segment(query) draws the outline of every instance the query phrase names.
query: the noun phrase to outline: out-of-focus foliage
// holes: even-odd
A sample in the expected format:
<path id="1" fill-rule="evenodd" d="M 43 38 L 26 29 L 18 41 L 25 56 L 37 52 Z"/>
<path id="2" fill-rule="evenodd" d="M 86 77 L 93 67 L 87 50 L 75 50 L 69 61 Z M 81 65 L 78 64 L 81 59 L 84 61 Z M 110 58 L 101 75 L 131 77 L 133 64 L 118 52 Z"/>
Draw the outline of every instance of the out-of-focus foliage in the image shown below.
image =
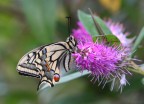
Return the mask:
<path id="1" fill-rule="evenodd" d="M 122 0 L 99 0 L 100 4 L 105 8 L 110 11 L 110 12 L 115 13 L 119 11 L 121 6 Z"/>
<path id="2" fill-rule="evenodd" d="M 76 27 L 76 21 L 78 20 L 77 13 L 78 9 L 89 13 L 88 8 L 90 8 L 103 18 L 107 18 L 109 17 L 116 21 L 123 22 L 128 32 L 129 31 L 133 36 L 137 36 L 141 28 L 144 24 L 144 9 L 143 11 L 144 4 L 144 0 L 80 0 L 0 0 L 0 104 L 77 104 L 81 103 L 86 104 L 116 104 L 114 103 L 123 104 L 143 104 L 144 102 L 143 98 L 144 94 L 144 89 L 143 76 L 137 75 L 130 76 L 129 79 L 130 86 L 125 87 L 122 94 L 116 91 L 110 92 L 108 84 L 103 90 L 102 88 L 97 86 L 97 83 L 94 84 L 89 81 L 91 78 L 86 77 L 75 80 L 64 84 L 58 85 L 56 87 L 44 90 L 38 94 L 36 90 L 38 82 L 36 79 L 27 77 L 19 76 L 16 70 L 16 66 L 20 58 L 27 52 L 39 46 L 44 44 L 48 44 L 52 42 L 60 41 L 64 41 L 68 35 L 67 25 L 67 21 L 66 16 L 72 16 L 72 22 L 71 26 L 72 28 Z M 138 59 L 144 60 L 144 51 L 143 40 L 140 47 L 139 45 L 138 50 L 135 54 Z"/>
<path id="3" fill-rule="evenodd" d="M 140 46 L 139 45 L 142 41 L 144 37 L 144 27 L 143 27 L 140 32 L 138 36 L 137 37 L 137 38 L 133 47 L 133 51 L 138 50 L 136 49 Z"/>

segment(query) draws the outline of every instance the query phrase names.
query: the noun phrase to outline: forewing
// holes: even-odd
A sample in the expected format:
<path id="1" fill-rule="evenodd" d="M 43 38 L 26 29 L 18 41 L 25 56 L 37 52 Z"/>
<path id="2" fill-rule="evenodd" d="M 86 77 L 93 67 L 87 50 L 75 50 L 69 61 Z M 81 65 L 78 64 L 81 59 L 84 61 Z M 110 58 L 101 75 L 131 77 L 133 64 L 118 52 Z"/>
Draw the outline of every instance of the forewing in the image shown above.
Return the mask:
<path id="1" fill-rule="evenodd" d="M 45 73 L 46 71 L 47 73 L 50 69 L 54 70 L 54 72 L 59 74 L 59 68 L 60 62 L 59 62 L 61 58 L 62 56 L 63 58 L 63 56 L 67 50 L 66 45 L 65 47 L 65 42 L 57 42 L 59 43 L 55 43 L 50 45 L 46 45 L 33 50 L 28 53 L 22 57 L 17 66 L 17 71 L 18 69 L 19 74 L 27 76 L 37 77 L 38 78 L 42 78 Z M 48 65 L 49 67 L 49 68 L 47 67 Z"/>
<path id="2" fill-rule="evenodd" d="M 41 79 L 39 83 L 38 88 L 39 90 L 39 86 L 43 83 L 47 83 L 51 86 L 53 86 L 55 82 L 59 81 L 60 77 L 60 69 L 61 63 L 67 72 L 69 69 L 69 65 L 71 58 L 71 54 L 67 47 L 67 43 L 65 42 L 58 42 L 53 44 L 42 46 L 31 51 L 22 57 L 19 62 L 17 66 L 17 70 L 19 73 L 20 74 L 26 76 L 36 77 Z"/>

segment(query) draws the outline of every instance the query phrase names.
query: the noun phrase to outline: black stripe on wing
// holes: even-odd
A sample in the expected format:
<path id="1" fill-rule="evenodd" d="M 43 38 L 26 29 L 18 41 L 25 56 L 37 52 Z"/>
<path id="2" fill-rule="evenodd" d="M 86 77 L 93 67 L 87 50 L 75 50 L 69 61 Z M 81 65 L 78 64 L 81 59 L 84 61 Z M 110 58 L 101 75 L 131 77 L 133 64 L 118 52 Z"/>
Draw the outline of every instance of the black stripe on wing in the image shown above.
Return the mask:
<path id="1" fill-rule="evenodd" d="M 64 50 L 59 50 L 61 51 L 61 55 L 60 53 L 59 56 L 54 60 L 51 59 L 53 58 L 50 58 L 51 61 L 49 65 L 52 67 L 49 67 L 56 71 L 57 68 L 60 69 L 61 61 L 63 61 L 63 59 L 67 52 L 67 50 L 63 51 Z M 56 63 L 55 66 L 52 64 Z M 59 51 L 58 49 L 57 53 Z M 51 57 L 53 56 L 49 56 Z M 54 54 L 53 53 L 53 55 L 54 55 Z"/>
<path id="2" fill-rule="evenodd" d="M 64 44 L 60 43 L 55 43 L 54 45 L 62 46 L 64 49 L 68 49 L 67 48 Z"/>
<path id="3" fill-rule="evenodd" d="M 36 67 L 28 65 L 28 67 L 25 63 L 24 65 L 18 65 L 18 68 L 17 66 L 18 69 L 17 68 L 18 72 L 20 75 L 21 75 L 34 77 L 39 78 L 41 77 L 40 73 L 36 68 Z"/>
<path id="4" fill-rule="evenodd" d="M 66 72 L 70 70 L 70 63 L 71 57 L 71 53 L 70 52 L 64 56 L 63 61 L 63 66 L 66 71 Z"/>
<path id="5" fill-rule="evenodd" d="M 40 78 L 42 77 L 39 75 L 34 74 L 23 71 L 21 71 L 17 73 L 21 74 L 20 75 L 33 77 Z"/>

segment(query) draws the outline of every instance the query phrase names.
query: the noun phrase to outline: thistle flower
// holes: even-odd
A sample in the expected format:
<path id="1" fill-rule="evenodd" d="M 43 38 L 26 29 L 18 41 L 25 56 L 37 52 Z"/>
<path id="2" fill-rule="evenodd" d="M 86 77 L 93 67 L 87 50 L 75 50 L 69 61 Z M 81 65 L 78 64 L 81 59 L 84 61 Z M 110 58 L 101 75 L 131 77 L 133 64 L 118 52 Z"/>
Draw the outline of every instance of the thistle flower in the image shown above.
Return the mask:
<path id="1" fill-rule="evenodd" d="M 128 58 L 128 53 L 126 53 L 124 48 L 120 47 L 108 46 L 102 43 L 95 43 L 89 42 L 91 43 L 80 44 L 76 47 L 78 47 L 77 52 L 74 53 L 73 56 L 75 60 L 76 65 L 80 71 L 86 70 L 91 71 L 92 76 L 95 78 L 95 82 L 97 79 L 101 85 L 101 83 L 107 84 L 106 83 L 114 78 L 115 78 L 119 79 L 121 87 L 126 84 L 126 78 L 124 81 L 124 77 L 121 76 L 125 75 L 130 73 L 125 69 L 128 67 L 128 62 L 126 60 L 127 56 Z M 101 77 L 101 82 L 100 80 Z"/>
<path id="2" fill-rule="evenodd" d="M 125 47 L 131 47 L 132 41 L 133 43 L 134 38 L 130 38 L 130 39 L 126 37 L 129 36 L 130 33 L 129 32 L 125 32 L 125 28 L 124 28 L 123 24 L 122 24 L 118 22 L 117 23 L 112 21 L 113 20 L 109 19 L 105 21 L 105 22 L 107 26 L 108 28 L 109 26 L 109 28 L 113 34 L 114 35 L 120 40 L 121 44 Z"/>
<path id="3" fill-rule="evenodd" d="M 78 28 L 78 31 L 82 31 L 79 33 L 75 28 L 75 30 L 72 35 L 76 38 L 77 41 L 79 41 L 77 45 L 77 51 L 71 55 L 74 57 L 76 65 L 79 71 L 83 72 L 81 71 L 87 70 L 91 72 L 91 74 L 93 77 L 94 82 L 97 81 L 99 82 L 99 86 L 102 82 L 104 87 L 107 82 L 111 81 L 113 82 L 112 85 L 112 90 L 114 86 L 115 79 L 119 79 L 119 85 L 121 89 L 126 85 L 127 81 L 125 76 L 126 74 L 130 74 L 130 72 L 125 69 L 130 66 L 129 65 L 127 58 L 129 55 L 128 51 L 126 51 L 127 49 L 122 46 L 110 46 L 102 42 L 97 42 L 96 40 L 95 44 L 92 40 L 89 40 L 91 36 L 88 34 L 83 34 L 81 33 L 86 33 L 86 31 L 84 28 Z M 88 36 L 89 38 L 86 37 Z M 83 38 L 78 38 L 81 37 Z M 82 25 L 80 26 L 82 27 Z M 84 40 L 81 40 L 82 39 Z"/>

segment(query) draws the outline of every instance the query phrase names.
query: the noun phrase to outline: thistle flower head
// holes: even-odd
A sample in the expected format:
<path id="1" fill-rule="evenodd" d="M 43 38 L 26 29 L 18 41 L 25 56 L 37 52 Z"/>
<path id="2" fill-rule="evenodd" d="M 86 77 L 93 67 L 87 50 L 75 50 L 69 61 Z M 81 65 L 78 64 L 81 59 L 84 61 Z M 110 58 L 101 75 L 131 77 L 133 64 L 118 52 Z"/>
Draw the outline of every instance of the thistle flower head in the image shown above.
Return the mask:
<path id="1" fill-rule="evenodd" d="M 87 70 L 91 72 L 91 74 L 95 80 L 99 81 L 99 85 L 100 84 L 104 83 L 104 85 L 109 81 L 113 80 L 113 83 L 115 80 L 113 79 L 119 79 L 120 88 L 121 88 L 127 84 L 126 79 L 124 75 L 129 74 L 129 73 L 126 69 L 129 65 L 127 59 L 127 58 L 129 55 L 128 51 L 126 51 L 127 49 L 122 46 L 110 46 L 102 42 L 94 42 L 91 40 L 87 41 L 87 36 L 93 38 L 88 34 L 81 34 L 84 33 L 78 34 L 76 35 L 74 31 L 72 35 L 76 36 L 76 41 L 77 40 L 79 41 L 77 45 L 77 50 L 71 55 L 74 57 L 76 65 L 79 71 L 83 72 L 81 71 Z M 78 28 L 79 31 L 87 31 L 83 28 Z M 82 38 L 77 38 L 78 37 L 84 37 Z M 81 40 L 82 39 L 84 40 Z M 113 84 L 112 85 L 113 87 Z"/>
<path id="2" fill-rule="evenodd" d="M 109 26 L 109 28 L 113 34 L 114 35 L 119 39 L 123 46 L 128 47 L 130 47 L 134 39 L 132 37 L 131 39 L 126 37 L 129 36 L 130 33 L 129 32 L 125 32 L 125 28 L 124 28 L 123 24 L 122 24 L 118 22 L 117 23 L 112 21 L 113 20 L 109 19 L 105 21 L 105 22 L 107 26 L 108 28 Z"/>
<path id="3" fill-rule="evenodd" d="M 99 78 L 105 79 L 105 83 L 113 78 L 117 78 L 120 79 L 120 80 L 120 84 L 121 86 L 125 85 L 124 81 L 126 80 L 121 80 L 122 78 L 123 79 L 122 75 L 124 74 L 128 74 L 127 70 L 125 70 L 128 65 L 127 66 L 127 62 L 124 63 L 123 61 L 127 58 L 128 54 L 129 53 L 126 53 L 124 48 L 120 47 L 108 46 L 102 43 L 92 43 L 92 42 L 90 43 L 80 44 L 76 47 L 78 47 L 77 52 L 74 53 L 73 56 L 75 60 L 77 66 L 80 71 L 86 70 L 91 71 L 92 76 L 94 76 L 96 80 L 101 79 Z"/>

